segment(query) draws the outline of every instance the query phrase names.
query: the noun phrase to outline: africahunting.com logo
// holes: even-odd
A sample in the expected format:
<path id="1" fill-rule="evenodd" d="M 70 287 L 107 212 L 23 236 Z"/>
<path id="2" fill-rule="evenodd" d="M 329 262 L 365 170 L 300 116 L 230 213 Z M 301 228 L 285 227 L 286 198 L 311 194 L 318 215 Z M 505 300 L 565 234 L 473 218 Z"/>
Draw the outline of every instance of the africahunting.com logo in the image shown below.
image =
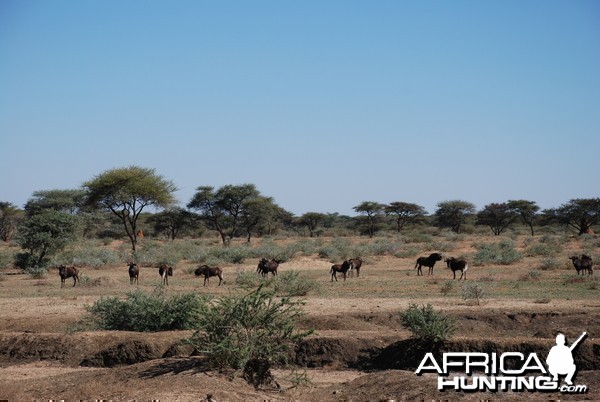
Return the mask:
<path id="1" fill-rule="evenodd" d="M 519 352 L 506 352 L 499 355 L 495 353 L 467 352 L 447 352 L 442 355 L 441 365 L 435 358 L 432 353 L 427 353 L 416 370 L 417 376 L 426 373 L 438 373 L 438 390 L 442 391 L 449 390 L 473 392 L 494 391 L 531 391 L 573 393 L 586 393 L 588 389 L 587 385 L 573 385 L 573 379 L 577 370 L 572 354 L 576 346 L 588 335 L 585 331 L 570 347 L 566 345 L 565 335 L 559 333 L 556 337 L 556 345 L 551 348 L 546 358 L 547 369 L 535 352 L 527 356 Z M 460 371 L 462 375 L 450 376 L 450 370 Z M 486 375 L 473 375 L 475 371 L 484 373 Z M 561 379 L 564 375 L 564 384 L 561 385 Z"/>

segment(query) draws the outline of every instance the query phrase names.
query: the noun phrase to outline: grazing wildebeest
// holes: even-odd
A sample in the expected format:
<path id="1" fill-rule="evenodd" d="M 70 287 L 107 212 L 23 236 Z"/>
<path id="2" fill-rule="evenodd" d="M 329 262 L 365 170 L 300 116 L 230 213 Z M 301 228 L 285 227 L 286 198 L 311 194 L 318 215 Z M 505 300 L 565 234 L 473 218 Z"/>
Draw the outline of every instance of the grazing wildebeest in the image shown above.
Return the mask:
<path id="1" fill-rule="evenodd" d="M 135 281 L 136 285 L 138 283 L 139 273 L 139 268 L 136 263 L 132 262 L 130 262 L 127 264 L 129 268 L 128 269 L 130 280 L 130 285 L 134 283 Z"/>
<path id="2" fill-rule="evenodd" d="M 593 262 L 590 256 L 583 254 L 581 257 L 575 256 L 568 257 L 571 259 L 574 266 L 576 270 L 578 275 L 581 273 L 582 275 L 587 272 L 589 275 L 593 274 Z"/>
<path id="3" fill-rule="evenodd" d="M 272 273 L 273 277 L 277 275 L 277 271 L 279 264 L 283 262 L 283 260 L 277 259 L 271 259 L 270 261 L 264 258 L 262 258 L 259 262 L 259 264 L 257 268 L 257 272 L 259 272 L 263 277 L 268 276 L 269 273 Z"/>
<path id="4" fill-rule="evenodd" d="M 462 259 L 457 259 L 453 257 L 451 257 L 444 260 L 447 264 L 448 268 L 452 270 L 454 275 L 452 279 L 456 279 L 455 277 L 456 275 L 456 271 L 461 271 L 461 276 L 459 280 L 463 278 L 463 274 L 466 281 L 466 272 L 468 269 L 468 265 L 466 261 Z"/>
<path id="5" fill-rule="evenodd" d="M 360 257 L 356 257 L 348 260 L 348 261 L 350 265 L 350 269 L 349 276 L 353 277 L 354 271 L 355 269 L 356 273 L 356 276 L 359 277 L 360 271 L 363 261 Z"/>
<path id="6" fill-rule="evenodd" d="M 219 282 L 218 286 L 220 286 L 223 280 L 222 275 L 222 269 L 219 267 L 211 267 L 207 265 L 200 265 L 194 272 L 196 276 L 204 275 L 204 287 L 209 282 L 209 278 L 213 276 L 217 276 L 219 278 Z"/>
<path id="7" fill-rule="evenodd" d="M 336 264 L 332 265 L 330 272 L 332 276 L 331 282 L 332 281 L 333 283 L 334 277 L 337 282 L 337 277 L 336 273 L 340 271 L 343 275 L 344 282 L 346 279 L 348 270 L 350 269 L 350 264 L 347 260 L 340 264 Z"/>
<path id="8" fill-rule="evenodd" d="M 428 274 L 433 274 L 433 268 L 436 262 L 442 260 L 442 255 L 438 253 L 433 253 L 426 257 L 419 257 L 416 262 L 415 269 L 417 269 L 417 274 L 423 276 L 422 270 L 422 266 L 430 267 Z"/>
<path id="9" fill-rule="evenodd" d="M 77 268 L 73 267 L 67 267 L 63 265 L 62 265 L 58 267 L 59 273 L 61 280 L 61 288 L 64 286 L 66 278 L 73 277 L 74 283 L 73 285 L 74 287 L 79 280 L 79 271 Z"/>
<path id="10" fill-rule="evenodd" d="M 162 284 L 166 284 L 168 287 L 168 278 L 169 276 L 173 276 L 173 268 L 164 264 L 162 264 L 159 268 L 159 273 L 162 279 Z"/>

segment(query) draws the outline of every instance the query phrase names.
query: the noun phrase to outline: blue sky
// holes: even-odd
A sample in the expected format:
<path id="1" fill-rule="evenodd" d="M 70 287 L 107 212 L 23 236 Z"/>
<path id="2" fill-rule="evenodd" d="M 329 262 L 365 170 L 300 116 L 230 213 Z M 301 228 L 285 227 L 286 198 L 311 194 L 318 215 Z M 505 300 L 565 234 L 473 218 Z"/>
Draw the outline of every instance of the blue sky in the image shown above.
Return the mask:
<path id="1" fill-rule="evenodd" d="M 197 186 L 251 183 L 284 208 L 298 215 L 313 211 L 354 215 L 353 207 L 364 201 L 418 203 L 432 213 L 440 201 L 460 199 L 471 202 L 479 209 L 489 203 L 517 199 L 535 200 L 542 208 L 557 207 L 573 198 L 600 197 L 600 3 L 596 1 L 519 0 L 493 1 L 80 1 L 2 0 L 0 4 L 0 198 L 21 207 L 36 190 L 72 189 L 108 169 L 133 165 L 153 168 L 180 188 L 176 195 L 182 206 L 191 200 Z"/>

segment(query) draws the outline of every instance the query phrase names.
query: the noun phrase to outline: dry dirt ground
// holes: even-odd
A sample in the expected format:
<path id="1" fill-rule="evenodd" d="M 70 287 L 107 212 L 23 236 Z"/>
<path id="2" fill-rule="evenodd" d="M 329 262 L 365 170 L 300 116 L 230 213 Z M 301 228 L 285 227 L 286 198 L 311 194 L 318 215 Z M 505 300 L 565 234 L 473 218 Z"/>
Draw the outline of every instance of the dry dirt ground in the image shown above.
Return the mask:
<path id="1" fill-rule="evenodd" d="M 280 270 L 297 270 L 316 280 L 321 288 L 304 297 L 306 316 L 298 325 L 302 328 L 312 328 L 316 331 L 297 348 L 294 369 L 276 369 L 274 373 L 283 390 L 255 389 L 237 376 L 209 370 L 201 357 L 177 342 L 191 333 L 187 331 L 142 334 L 113 331 L 73 331 L 74 326 L 85 315 L 85 307 L 104 296 L 124 295 L 130 288 L 126 264 L 96 269 L 81 267 L 83 282 L 72 288 L 70 279 L 62 290 L 56 269 L 43 279 L 33 279 L 16 271 L 4 271 L 0 286 L 0 400 L 20 401 L 33 400 L 126 400 L 195 401 L 206 400 L 225 401 L 366 401 L 413 400 L 600 400 L 600 284 L 596 278 L 578 277 L 565 255 L 558 255 L 566 261 L 563 267 L 531 273 L 539 263 L 539 257 L 529 257 L 509 266 L 472 266 L 466 283 L 476 283 L 487 291 L 479 304 L 463 297 L 462 286 L 442 264 L 436 265 L 434 275 L 416 276 L 413 258 L 367 257 L 360 277 L 332 283 L 328 272 L 331 262 L 312 256 L 300 256 L 282 264 Z M 410 332 L 402 327 L 398 313 L 412 304 L 431 303 L 435 309 L 457 318 L 458 333 L 437 352 L 509 352 L 535 353 L 544 361 L 558 331 L 565 333 L 570 343 L 586 330 L 589 335 L 573 353 L 578 370 L 574 383 L 587 385 L 587 392 L 580 394 L 529 392 L 437 392 L 437 374 L 415 375 L 415 369 L 426 352 L 410 339 Z M 189 271 L 193 264 L 178 264 L 167 292 L 195 291 L 219 296 L 235 290 L 235 273 L 256 269 L 256 261 L 243 264 L 224 267 L 225 284 L 219 288 L 214 281 L 207 287 Z M 156 268 L 142 267 L 139 288 L 151 291 L 160 281 Z M 471 241 L 466 241 L 451 254 L 471 254 Z M 304 375 L 311 381 L 300 381 Z M 423 255 L 436 250 L 423 250 Z"/>

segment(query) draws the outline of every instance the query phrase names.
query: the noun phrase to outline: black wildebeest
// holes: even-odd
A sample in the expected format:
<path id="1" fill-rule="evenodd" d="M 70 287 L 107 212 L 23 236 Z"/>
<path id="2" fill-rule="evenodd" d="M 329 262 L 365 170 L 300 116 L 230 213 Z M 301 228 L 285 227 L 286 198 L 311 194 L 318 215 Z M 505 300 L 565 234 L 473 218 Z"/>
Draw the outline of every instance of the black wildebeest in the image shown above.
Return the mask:
<path id="1" fill-rule="evenodd" d="M 348 260 L 348 261 L 350 265 L 350 276 L 353 276 L 353 272 L 355 269 L 356 273 L 356 276 L 359 277 L 360 273 L 360 269 L 362 265 L 363 261 L 360 257 L 356 257 Z"/>
<path id="2" fill-rule="evenodd" d="M 259 262 L 257 270 L 263 277 L 268 276 L 269 273 L 276 277 L 278 266 L 284 261 L 279 259 L 271 259 L 270 261 L 263 257 Z"/>
<path id="3" fill-rule="evenodd" d="M 337 277 L 336 273 L 340 271 L 343 275 L 344 282 L 346 279 L 348 270 L 350 269 L 350 265 L 349 261 L 345 260 L 342 264 L 335 264 L 331 266 L 330 272 L 332 276 L 331 282 L 332 281 L 333 283 L 334 277 L 337 282 Z"/>
<path id="4" fill-rule="evenodd" d="M 591 257 L 583 253 L 581 257 L 573 256 L 569 257 L 571 260 L 576 270 L 578 275 L 581 273 L 583 276 L 587 271 L 588 275 L 593 275 L 593 262 Z"/>
<path id="5" fill-rule="evenodd" d="M 130 262 L 126 265 L 128 265 L 128 271 L 130 279 L 130 285 L 134 283 L 135 281 L 136 285 L 138 283 L 139 273 L 139 268 L 136 263 L 132 262 Z"/>
<path id="6" fill-rule="evenodd" d="M 223 280 L 222 275 L 222 269 L 219 267 L 211 267 L 207 265 L 200 265 L 194 272 L 196 276 L 204 275 L 204 287 L 209 282 L 209 278 L 213 276 L 217 276 L 219 278 L 219 282 L 218 286 L 220 286 Z"/>
<path id="7" fill-rule="evenodd" d="M 61 280 L 61 288 L 63 287 L 67 278 L 72 277 L 74 281 L 74 282 L 73 286 L 77 285 L 76 284 L 79 280 L 79 271 L 77 268 L 73 267 L 67 267 L 63 265 L 62 265 L 58 267 L 59 273 Z"/>
<path id="8" fill-rule="evenodd" d="M 433 268 L 436 262 L 443 259 L 442 255 L 438 253 L 433 253 L 426 257 L 419 257 L 416 262 L 415 267 L 417 270 L 417 274 L 423 276 L 422 270 L 422 266 L 430 267 L 428 274 L 433 274 Z"/>
<path id="9" fill-rule="evenodd" d="M 159 273 L 162 279 L 162 284 L 166 284 L 168 287 L 168 278 L 169 276 L 173 276 L 173 268 L 164 264 L 162 264 L 159 268 Z"/>
<path id="10" fill-rule="evenodd" d="M 461 271 L 461 275 L 459 279 L 459 280 L 463 278 L 463 274 L 466 281 L 466 272 L 468 269 L 468 265 L 466 261 L 462 259 L 457 259 L 453 257 L 451 257 L 444 260 L 447 264 L 448 268 L 450 268 L 453 272 L 453 279 L 457 279 L 455 278 L 456 274 L 456 271 Z"/>

